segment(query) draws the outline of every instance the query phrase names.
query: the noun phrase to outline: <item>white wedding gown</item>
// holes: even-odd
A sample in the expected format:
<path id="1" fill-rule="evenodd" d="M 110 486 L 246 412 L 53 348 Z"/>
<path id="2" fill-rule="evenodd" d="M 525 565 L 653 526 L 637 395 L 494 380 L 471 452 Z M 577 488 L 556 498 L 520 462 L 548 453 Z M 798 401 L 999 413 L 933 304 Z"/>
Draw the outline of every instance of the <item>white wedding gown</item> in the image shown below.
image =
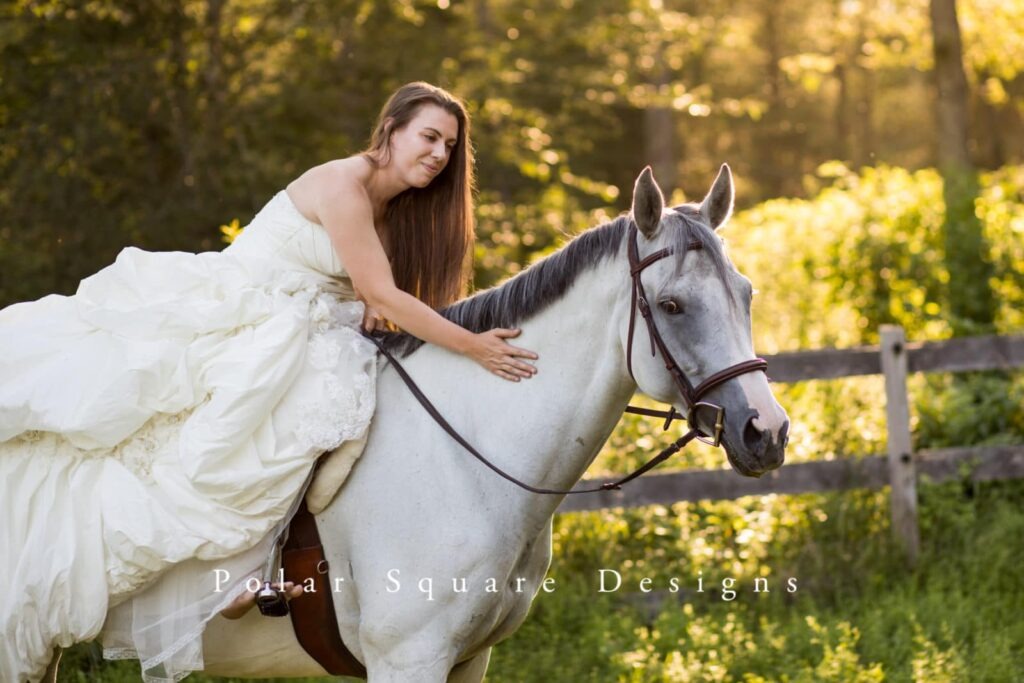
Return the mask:
<path id="1" fill-rule="evenodd" d="M 202 629 L 264 564 L 273 534 L 291 509 L 318 455 L 366 432 L 375 404 L 376 349 L 358 333 L 363 310 L 322 227 L 305 219 L 282 190 L 225 251 L 195 254 L 124 249 L 112 265 L 83 281 L 74 297 L 52 295 L 0 310 L 0 682 L 35 680 L 44 672 L 54 647 L 91 639 L 102 633 L 107 657 L 140 657 L 146 680 L 177 680 L 202 666 Z M 229 571 L 232 579 L 215 590 L 214 569 Z"/>

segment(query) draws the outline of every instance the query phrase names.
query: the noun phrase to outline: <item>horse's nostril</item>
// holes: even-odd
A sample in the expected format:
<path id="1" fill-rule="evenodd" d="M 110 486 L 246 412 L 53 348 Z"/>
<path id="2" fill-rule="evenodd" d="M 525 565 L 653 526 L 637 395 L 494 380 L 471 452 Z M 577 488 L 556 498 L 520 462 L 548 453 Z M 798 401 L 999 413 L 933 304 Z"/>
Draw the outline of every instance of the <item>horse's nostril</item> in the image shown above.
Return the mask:
<path id="1" fill-rule="evenodd" d="M 789 438 L 788 431 L 790 427 L 790 421 L 786 420 L 781 429 L 779 430 L 778 441 L 781 445 L 783 449 L 787 447 Z"/>
<path id="2" fill-rule="evenodd" d="M 751 451 L 756 451 L 761 448 L 764 442 L 764 433 L 754 425 L 754 417 L 747 422 L 743 432 L 743 438 L 746 448 Z"/>

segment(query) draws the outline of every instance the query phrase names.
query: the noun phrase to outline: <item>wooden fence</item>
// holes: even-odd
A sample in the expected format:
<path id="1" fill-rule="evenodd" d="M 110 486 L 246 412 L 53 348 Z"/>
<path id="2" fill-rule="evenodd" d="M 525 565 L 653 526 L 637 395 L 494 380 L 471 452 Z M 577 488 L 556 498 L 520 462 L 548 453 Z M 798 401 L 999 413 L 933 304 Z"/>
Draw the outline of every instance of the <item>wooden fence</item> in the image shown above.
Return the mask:
<path id="1" fill-rule="evenodd" d="M 868 455 L 829 461 L 788 464 L 757 479 L 743 477 L 730 470 L 695 470 L 648 475 L 626 485 L 625 489 L 565 498 L 559 512 L 713 499 L 731 499 L 750 495 L 806 493 L 842 489 L 891 487 L 893 529 L 912 562 L 916 559 L 919 546 L 916 485 L 919 475 L 936 482 L 968 476 L 973 481 L 1024 478 L 1024 446 L 991 446 L 913 451 L 906 380 L 909 372 L 958 372 L 1024 367 L 1024 336 L 983 336 L 935 342 L 906 343 L 902 327 L 883 326 L 880 347 L 802 351 L 768 356 L 769 373 L 774 382 L 787 383 L 807 380 L 883 374 L 885 379 L 888 442 L 886 455 Z M 592 486 L 616 478 L 582 480 L 577 487 Z"/>

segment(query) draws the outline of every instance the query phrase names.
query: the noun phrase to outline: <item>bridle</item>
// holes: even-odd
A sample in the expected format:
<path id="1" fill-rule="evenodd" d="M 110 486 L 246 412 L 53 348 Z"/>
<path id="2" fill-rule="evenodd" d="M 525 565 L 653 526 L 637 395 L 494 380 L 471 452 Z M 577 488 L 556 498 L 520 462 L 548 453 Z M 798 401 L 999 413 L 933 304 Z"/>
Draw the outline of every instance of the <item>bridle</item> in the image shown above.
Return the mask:
<path id="1" fill-rule="evenodd" d="M 677 452 L 694 438 L 716 447 L 720 446 L 725 417 L 725 407 L 701 400 L 708 392 L 729 380 L 749 372 L 766 371 L 767 361 L 761 358 L 743 361 L 711 375 L 695 388 L 673 357 L 659 333 L 641 281 L 641 272 L 654 263 L 674 253 L 674 248 L 664 248 L 649 255 L 641 260 L 638 255 L 638 231 L 635 224 L 631 224 L 628 235 L 628 256 L 632 285 L 631 306 L 627 345 L 627 368 L 635 383 L 632 368 L 632 351 L 636 312 L 638 308 L 648 328 L 652 356 L 659 351 L 687 408 L 686 420 L 690 429 L 642 466 L 623 478 L 591 488 L 563 490 L 534 487 L 519 480 L 493 464 L 459 434 L 433 405 L 404 368 L 386 348 L 381 338 L 364 332 L 388 360 L 415 397 L 439 426 L 472 455 L 500 476 L 528 491 L 536 493 L 565 495 L 615 490 L 653 468 Z M 684 418 L 672 405 L 668 411 L 663 411 L 627 406 L 626 412 L 648 416 L 665 418 L 664 429 L 668 429 L 674 420 Z M 706 412 L 712 413 L 713 430 L 709 433 L 703 430 L 700 423 L 707 420 Z M 686 251 L 702 249 L 701 242 L 690 242 Z"/>
<path id="2" fill-rule="evenodd" d="M 674 253 L 674 249 L 670 247 L 656 251 L 640 260 L 638 253 L 638 231 L 636 225 L 631 224 L 628 236 L 628 258 L 632 283 L 632 298 L 626 350 L 627 368 L 632 379 L 636 382 L 632 368 L 633 344 L 636 315 L 638 308 L 647 327 L 650 340 L 652 358 L 658 351 L 687 408 L 686 420 L 694 438 L 715 447 L 720 445 L 722 432 L 724 428 L 725 410 L 723 406 L 701 400 L 707 393 L 729 380 L 750 372 L 766 371 L 768 362 L 761 358 L 747 360 L 728 367 L 711 375 L 694 388 L 688 377 L 676 361 L 658 331 L 641 279 L 642 272 L 649 266 Z M 685 418 L 672 405 L 668 411 L 658 411 L 628 406 L 625 412 L 656 417 L 665 417 L 664 430 L 668 429 L 673 420 Z M 686 251 L 699 250 L 703 248 L 702 242 L 691 241 L 687 246 Z M 702 423 L 714 425 L 710 433 L 703 430 Z"/>

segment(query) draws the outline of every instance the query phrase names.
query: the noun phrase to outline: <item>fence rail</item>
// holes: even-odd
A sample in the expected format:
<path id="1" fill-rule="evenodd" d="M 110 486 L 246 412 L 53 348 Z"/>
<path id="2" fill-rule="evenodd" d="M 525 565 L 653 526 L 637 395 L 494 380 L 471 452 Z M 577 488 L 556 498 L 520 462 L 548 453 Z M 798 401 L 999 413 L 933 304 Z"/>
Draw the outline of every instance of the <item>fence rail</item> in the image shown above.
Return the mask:
<path id="1" fill-rule="evenodd" d="M 979 336 L 932 342 L 911 342 L 906 344 L 909 372 L 954 372 L 1014 368 L 1024 366 L 1024 336 Z M 882 374 L 880 346 L 845 349 L 829 349 L 788 352 L 765 357 L 769 362 L 769 375 L 775 382 L 788 383 L 817 379 L 832 379 L 854 376 Z"/>
<path id="2" fill-rule="evenodd" d="M 891 487 L 893 528 L 912 561 L 916 559 L 918 543 L 916 483 L 920 476 L 934 482 L 963 478 L 978 481 L 1024 478 L 1024 446 L 961 447 L 916 451 L 912 448 L 906 378 L 909 372 L 961 372 L 1024 367 L 1024 336 L 982 336 L 935 342 L 905 342 L 903 328 L 885 325 L 881 331 L 881 346 L 789 352 L 767 357 L 770 377 L 780 383 L 881 374 L 886 378 L 887 455 L 856 456 L 837 460 L 790 464 L 756 479 L 742 477 L 729 470 L 694 470 L 649 475 L 631 483 L 625 489 L 586 496 L 568 496 L 558 508 L 561 512 L 715 499 L 731 499 L 750 495 L 793 494 L 855 488 Z M 591 486 L 618 478 L 582 480 L 577 487 Z"/>
<path id="3" fill-rule="evenodd" d="M 887 455 L 788 464 L 759 478 L 742 477 L 730 469 L 677 471 L 661 474 L 648 474 L 627 485 L 624 489 L 568 498 L 559 508 L 559 512 L 590 510 L 618 507 L 632 507 L 689 501 L 733 499 L 751 495 L 794 494 L 858 488 L 880 488 L 889 485 Z M 973 481 L 1024 478 L 1024 446 L 988 446 L 968 448 L 960 447 L 919 451 L 915 453 L 918 474 L 928 482 L 937 483 L 961 478 Z M 596 478 L 585 480 L 588 486 L 614 481 L 614 478 Z"/>

